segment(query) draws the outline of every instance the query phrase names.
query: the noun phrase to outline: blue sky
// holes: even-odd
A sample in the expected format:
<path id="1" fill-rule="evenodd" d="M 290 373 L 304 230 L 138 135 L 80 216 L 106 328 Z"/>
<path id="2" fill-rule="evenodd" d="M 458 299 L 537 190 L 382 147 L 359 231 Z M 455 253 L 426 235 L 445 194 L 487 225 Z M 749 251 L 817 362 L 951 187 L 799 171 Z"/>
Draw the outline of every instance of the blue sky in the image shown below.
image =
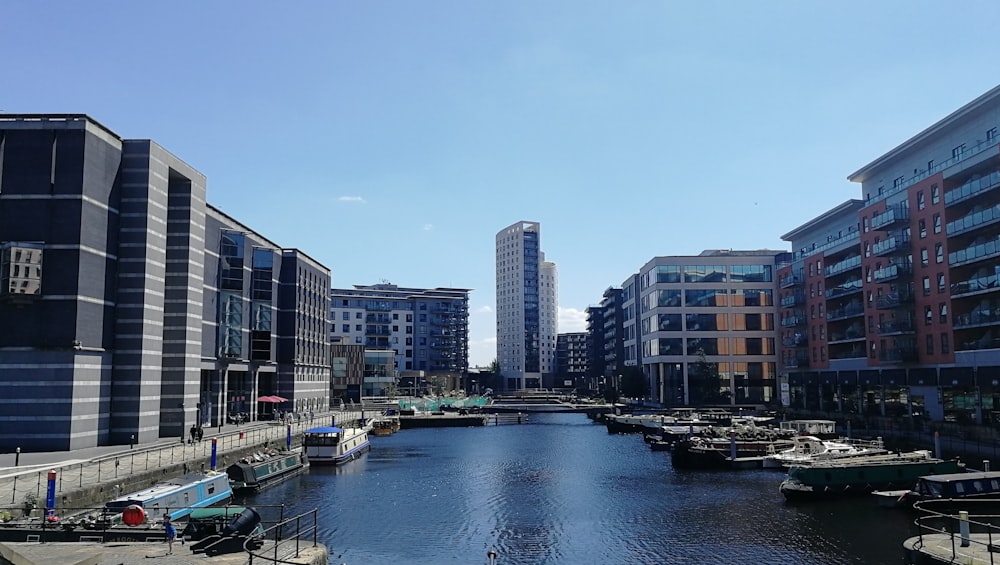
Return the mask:
<path id="1" fill-rule="evenodd" d="M 911 0 L 623 2 L 559 1 L 331 1 L 317 2 L 6 2 L 0 6 L 0 51 L 3 60 L 0 111 L 22 113 L 86 113 L 125 138 L 150 138 L 208 176 L 208 201 L 284 247 L 300 248 L 330 268 L 336 288 L 387 281 L 403 286 L 471 288 L 470 363 L 487 364 L 495 358 L 494 236 L 501 228 L 521 220 L 542 222 L 542 250 L 560 267 L 560 332 L 584 330 L 584 309 L 656 255 L 694 255 L 707 248 L 785 249 L 779 236 L 849 198 L 860 197 L 860 188 L 846 181 L 846 176 L 998 83 L 1000 2 L 971 0 L 958 3 Z"/>

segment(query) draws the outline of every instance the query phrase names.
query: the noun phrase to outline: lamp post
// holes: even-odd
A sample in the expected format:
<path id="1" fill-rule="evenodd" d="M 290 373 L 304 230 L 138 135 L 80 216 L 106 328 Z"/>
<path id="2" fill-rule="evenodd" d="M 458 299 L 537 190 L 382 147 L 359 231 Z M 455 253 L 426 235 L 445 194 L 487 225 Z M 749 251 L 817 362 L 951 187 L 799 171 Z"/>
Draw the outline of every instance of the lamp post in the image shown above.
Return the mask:
<path id="1" fill-rule="evenodd" d="M 15 452 L 15 467 L 19 466 L 19 459 L 21 451 L 21 447 L 16 447 Z"/>

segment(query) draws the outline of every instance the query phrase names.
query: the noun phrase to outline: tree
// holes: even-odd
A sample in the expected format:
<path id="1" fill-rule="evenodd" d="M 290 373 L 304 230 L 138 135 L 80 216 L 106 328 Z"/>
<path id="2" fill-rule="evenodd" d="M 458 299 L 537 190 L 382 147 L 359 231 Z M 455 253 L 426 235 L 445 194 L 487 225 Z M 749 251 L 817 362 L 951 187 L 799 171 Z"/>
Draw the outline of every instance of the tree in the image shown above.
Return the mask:
<path id="1" fill-rule="evenodd" d="M 705 350 L 700 347 L 697 351 L 698 360 L 691 367 L 691 379 L 690 386 L 693 393 L 692 404 L 715 404 L 723 401 L 723 396 L 720 390 L 720 377 L 717 363 L 707 362 Z"/>
<path id="2" fill-rule="evenodd" d="M 620 386 L 622 395 L 626 397 L 641 398 L 645 398 L 649 392 L 649 384 L 641 368 L 637 366 L 629 366 L 624 368 L 621 373 Z"/>

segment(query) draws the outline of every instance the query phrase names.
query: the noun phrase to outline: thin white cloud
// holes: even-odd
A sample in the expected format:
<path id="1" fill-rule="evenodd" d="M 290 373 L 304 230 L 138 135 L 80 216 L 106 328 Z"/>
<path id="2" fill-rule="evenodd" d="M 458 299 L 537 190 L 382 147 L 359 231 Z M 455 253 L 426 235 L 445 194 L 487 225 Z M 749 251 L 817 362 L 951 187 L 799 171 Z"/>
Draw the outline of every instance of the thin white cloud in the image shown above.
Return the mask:
<path id="1" fill-rule="evenodd" d="M 338 198 L 338 201 L 343 202 L 349 202 L 366 203 L 363 197 L 359 196 L 342 196 Z"/>
<path id="2" fill-rule="evenodd" d="M 491 306 L 485 305 L 484 305 L 475 310 L 476 313 L 482 313 L 486 314 L 493 313 L 493 309 Z"/>
<path id="3" fill-rule="evenodd" d="M 429 231 L 433 230 L 434 226 L 431 224 L 424 224 L 422 228 L 423 231 Z"/>
<path id="4" fill-rule="evenodd" d="M 573 308 L 568 308 L 560 306 L 558 309 L 558 333 L 570 333 L 586 331 L 587 327 L 586 320 L 586 311 Z"/>

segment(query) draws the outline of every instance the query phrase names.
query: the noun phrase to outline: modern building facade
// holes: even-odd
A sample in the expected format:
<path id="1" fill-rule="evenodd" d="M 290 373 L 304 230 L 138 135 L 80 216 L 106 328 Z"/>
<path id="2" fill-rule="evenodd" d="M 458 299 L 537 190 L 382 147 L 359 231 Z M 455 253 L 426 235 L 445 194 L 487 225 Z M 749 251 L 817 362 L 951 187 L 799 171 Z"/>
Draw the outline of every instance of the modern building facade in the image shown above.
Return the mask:
<path id="1" fill-rule="evenodd" d="M 282 279 L 278 273 L 286 252 L 240 226 L 206 204 L 206 177 L 152 141 L 124 139 L 86 115 L 0 115 L 0 252 L 2 272 L 0 307 L 0 450 L 65 450 L 184 436 L 191 424 L 218 424 L 237 403 L 252 417 L 256 414 L 256 392 L 263 390 L 252 365 L 278 367 L 277 340 L 304 332 L 289 304 L 283 317 L 276 293 L 280 283 L 298 287 L 300 281 Z M 251 276 L 255 274 L 251 240 L 272 251 L 272 303 L 251 314 L 251 305 L 266 300 L 251 298 Z M 268 312 L 274 325 L 291 318 L 281 334 L 272 332 L 269 352 L 251 345 Z M 223 244 L 223 232 L 231 228 L 248 235 L 244 246 Z M 312 261 L 317 287 L 329 288 L 329 271 Z M 232 384 L 241 370 L 251 375 L 235 389 Z M 281 392 L 294 404 L 298 392 L 293 386 Z M 301 361 L 290 357 L 293 374 Z M 328 355 L 316 364 L 329 367 Z"/>
<path id="2" fill-rule="evenodd" d="M 424 376 L 447 375 L 459 378 L 468 371 L 468 317 L 469 289 L 447 288 L 428 289 L 401 287 L 388 283 L 373 285 L 356 285 L 351 289 L 331 289 L 330 294 L 330 337 L 348 344 L 361 345 L 367 350 L 394 350 L 396 369 L 399 373 L 422 372 Z"/>
<path id="3" fill-rule="evenodd" d="M 497 358 L 506 390 L 534 389 L 550 385 L 555 367 L 555 354 L 558 317 L 558 278 L 556 264 L 546 261 L 541 248 L 540 223 L 522 221 L 505 228 L 496 234 L 496 298 Z"/>
<path id="4" fill-rule="evenodd" d="M 842 224 L 853 224 L 858 235 L 834 249 L 800 249 L 800 242 L 817 238 L 801 228 L 791 234 L 804 264 L 813 266 L 817 283 L 825 279 L 825 293 L 814 302 L 827 313 L 807 327 L 809 345 L 800 357 L 784 357 L 790 407 L 895 416 L 922 416 L 966 422 L 996 422 L 1000 407 L 1000 243 L 1000 89 L 994 88 L 847 177 L 860 184 L 863 199 L 851 202 L 855 217 L 842 207 L 825 215 L 844 213 Z M 783 272 L 782 277 L 809 276 L 807 272 Z M 808 358 L 808 366 L 786 361 Z"/>
<path id="5" fill-rule="evenodd" d="M 768 250 L 753 251 L 707 250 L 696 256 L 654 257 L 639 270 L 641 286 L 638 297 L 642 368 L 655 401 L 667 406 L 700 405 L 766 405 L 772 403 L 776 394 L 778 353 L 775 343 L 778 336 L 775 322 L 778 262 L 787 256 L 788 252 Z"/>
<path id="6" fill-rule="evenodd" d="M 555 384 L 556 388 L 587 388 L 588 359 L 587 342 L 587 332 L 574 332 L 572 333 L 562 333 L 557 335 Z"/>

